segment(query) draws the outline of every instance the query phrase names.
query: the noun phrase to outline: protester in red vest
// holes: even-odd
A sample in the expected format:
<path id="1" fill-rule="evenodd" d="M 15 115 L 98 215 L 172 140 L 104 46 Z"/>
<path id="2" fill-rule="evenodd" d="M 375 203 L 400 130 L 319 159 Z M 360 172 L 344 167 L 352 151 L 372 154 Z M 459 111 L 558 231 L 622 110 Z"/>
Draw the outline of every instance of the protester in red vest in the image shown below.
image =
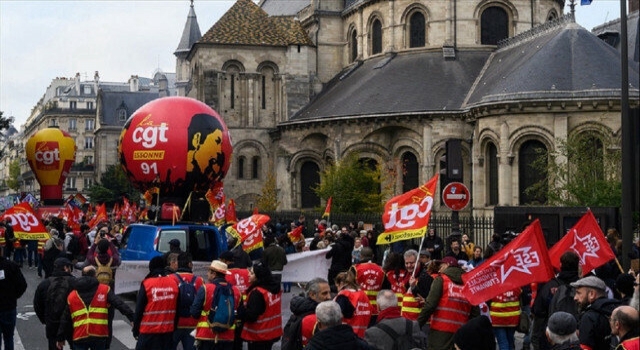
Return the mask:
<path id="1" fill-rule="evenodd" d="M 250 285 L 247 291 L 247 297 L 245 302 L 240 305 L 238 312 L 238 318 L 245 322 L 241 335 L 243 340 L 248 342 L 248 350 L 270 350 L 275 342 L 279 340 L 283 333 L 282 327 L 281 304 L 281 299 L 282 293 L 280 283 L 275 280 L 267 266 L 261 262 L 254 264 L 249 276 Z"/>
<path id="2" fill-rule="evenodd" d="M 191 308 L 191 314 L 193 318 L 197 320 L 197 324 L 195 337 L 199 342 L 199 350 L 232 350 L 235 336 L 235 328 L 230 329 L 219 333 L 214 332 L 209 322 L 209 315 L 212 305 L 215 291 L 217 287 L 216 283 L 222 286 L 230 283 L 224 278 L 230 274 L 226 264 L 219 260 L 213 260 L 209 268 L 208 275 L 208 282 L 203 287 L 198 289 L 198 293 L 195 298 Z M 240 292 L 236 286 L 231 286 L 234 294 L 235 310 L 237 310 L 241 300 Z M 191 347 L 184 349 L 191 349 Z"/>
<path id="3" fill-rule="evenodd" d="M 176 327 L 178 318 L 177 312 L 178 300 L 178 285 L 173 276 L 166 276 L 165 261 L 162 256 L 155 256 L 149 263 L 149 267 L 150 273 L 146 276 L 141 285 L 137 295 L 135 317 L 132 332 L 137 341 L 136 350 L 152 350 L 165 348 L 173 342 L 173 333 Z"/>
<path id="4" fill-rule="evenodd" d="M 631 306 L 623 305 L 613 310 L 610 320 L 611 332 L 614 335 L 618 337 L 619 343 L 615 350 L 636 350 L 640 349 L 639 327 L 640 327 L 638 311 Z"/>
<path id="5" fill-rule="evenodd" d="M 493 330 L 500 350 L 509 350 L 515 348 L 515 331 L 518 324 L 521 311 L 520 298 L 522 290 L 518 288 L 513 290 L 502 293 L 491 300 L 490 307 L 490 314 L 493 326 Z"/>
<path id="6" fill-rule="evenodd" d="M 360 290 L 352 275 L 344 272 L 338 274 L 335 280 L 335 284 L 339 292 L 334 300 L 340 305 L 344 319 L 344 323 L 351 325 L 355 333 L 358 337 L 363 338 L 366 330 L 370 322 L 371 314 L 371 310 L 369 300 L 366 294 Z"/>
<path id="7" fill-rule="evenodd" d="M 378 313 L 376 298 L 378 293 L 381 289 L 385 276 L 383 269 L 378 265 L 372 262 L 373 256 L 373 250 L 368 247 L 364 247 L 360 254 L 361 263 L 351 266 L 349 272 L 353 277 L 363 292 L 367 295 L 371 309 L 371 320 L 370 325 L 374 324 Z"/>
<path id="8" fill-rule="evenodd" d="M 109 335 L 107 323 L 108 319 L 107 309 L 111 306 L 118 310 L 133 324 L 134 313 L 113 291 L 108 285 L 99 283 L 96 277 L 96 269 L 92 266 L 87 266 L 82 271 L 82 277 L 75 280 L 73 289 L 67 298 L 68 307 L 63 311 L 57 337 L 57 343 L 59 350 L 64 346 L 66 331 L 71 325 L 73 329 L 73 348 L 82 349 L 104 349 Z"/>
<path id="9" fill-rule="evenodd" d="M 178 255 L 177 262 L 177 269 L 176 273 L 172 275 L 179 286 L 181 282 L 178 276 L 186 283 L 193 283 L 195 289 L 197 292 L 204 283 L 204 281 L 201 276 L 196 276 L 192 271 L 192 259 L 189 253 L 183 252 Z M 194 345 L 195 339 L 191 334 L 196 327 L 197 323 L 197 319 L 188 316 L 186 317 L 179 317 L 176 331 L 173 334 L 173 349 L 176 349 L 179 343 L 182 343 L 183 349 L 191 349 Z"/>
<path id="10" fill-rule="evenodd" d="M 382 287 L 384 289 L 391 289 L 396 294 L 398 301 L 398 305 L 401 306 L 403 295 L 406 291 L 405 287 L 405 283 L 408 282 L 411 276 L 407 273 L 402 255 L 390 251 L 383 267 L 386 279 Z"/>
<path id="11" fill-rule="evenodd" d="M 421 327 L 430 319 L 430 328 L 428 336 L 429 349 L 453 349 L 453 337 L 455 332 L 471 318 L 479 315 L 479 309 L 471 305 L 466 299 L 462 293 L 463 284 L 462 279 L 463 270 L 459 266 L 457 261 L 451 257 L 445 257 L 441 262 L 441 267 L 440 274 L 434 279 L 428 296 L 418 318 L 418 321 Z"/>

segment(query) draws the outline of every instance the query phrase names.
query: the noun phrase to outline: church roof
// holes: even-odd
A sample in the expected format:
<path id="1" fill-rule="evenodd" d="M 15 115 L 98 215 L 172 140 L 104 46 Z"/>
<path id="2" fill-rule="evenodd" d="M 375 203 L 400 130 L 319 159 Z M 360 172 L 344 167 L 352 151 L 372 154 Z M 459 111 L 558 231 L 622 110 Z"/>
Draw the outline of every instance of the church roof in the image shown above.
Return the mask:
<path id="1" fill-rule="evenodd" d="M 619 52 L 596 36 L 572 21 L 567 21 L 538 33 L 532 32 L 523 33 L 523 37 L 510 38 L 510 43 L 493 53 L 469 94 L 467 106 L 506 101 L 514 101 L 562 99 L 609 97 L 620 96 L 621 64 Z M 639 82 L 637 70 L 630 66 L 629 77 L 630 88 L 637 91 Z"/>
<path id="2" fill-rule="evenodd" d="M 334 78 L 315 99 L 292 117 L 292 121 L 328 117 L 371 115 L 381 115 L 398 113 L 443 112 L 459 110 L 466 95 L 490 54 L 488 51 L 459 51 L 455 60 L 445 60 L 442 51 L 423 52 L 408 52 L 377 57 L 346 69 Z"/>
<path id="3" fill-rule="evenodd" d="M 310 5 L 310 0 L 263 0 L 259 6 L 270 16 L 295 16 L 305 7 Z"/>
<path id="4" fill-rule="evenodd" d="M 314 45 L 302 27 L 299 21 L 289 17 L 271 17 L 261 8 L 250 0 L 238 0 L 205 34 L 197 43 L 243 45 L 269 46 Z"/>
<path id="5" fill-rule="evenodd" d="M 193 45 L 195 43 L 202 37 L 195 12 L 193 2 L 191 4 L 189 13 L 185 25 L 179 45 L 174 54 L 181 53 L 188 53 Z"/>

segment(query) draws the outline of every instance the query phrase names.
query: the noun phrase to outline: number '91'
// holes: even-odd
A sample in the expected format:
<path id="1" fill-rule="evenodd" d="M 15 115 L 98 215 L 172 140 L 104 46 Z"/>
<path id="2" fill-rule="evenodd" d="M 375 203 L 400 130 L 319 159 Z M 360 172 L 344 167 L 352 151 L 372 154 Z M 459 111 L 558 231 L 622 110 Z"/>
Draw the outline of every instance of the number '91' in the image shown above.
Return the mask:
<path id="1" fill-rule="evenodd" d="M 145 174 L 151 174 L 149 173 L 157 174 L 158 172 L 157 167 L 157 163 L 154 162 L 154 163 L 149 164 L 145 162 L 144 162 L 142 163 L 141 164 L 141 169 L 144 175 Z"/>

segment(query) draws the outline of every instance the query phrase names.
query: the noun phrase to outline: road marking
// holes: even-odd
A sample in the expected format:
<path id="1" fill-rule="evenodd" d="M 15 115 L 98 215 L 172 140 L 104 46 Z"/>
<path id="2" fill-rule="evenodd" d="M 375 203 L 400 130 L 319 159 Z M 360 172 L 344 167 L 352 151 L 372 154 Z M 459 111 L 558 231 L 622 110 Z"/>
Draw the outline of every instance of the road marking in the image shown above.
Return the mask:
<path id="1" fill-rule="evenodd" d="M 136 341 L 133 335 L 131 330 L 132 328 L 130 323 L 124 320 L 113 320 L 113 337 L 119 341 L 125 346 L 129 349 L 135 349 Z"/>

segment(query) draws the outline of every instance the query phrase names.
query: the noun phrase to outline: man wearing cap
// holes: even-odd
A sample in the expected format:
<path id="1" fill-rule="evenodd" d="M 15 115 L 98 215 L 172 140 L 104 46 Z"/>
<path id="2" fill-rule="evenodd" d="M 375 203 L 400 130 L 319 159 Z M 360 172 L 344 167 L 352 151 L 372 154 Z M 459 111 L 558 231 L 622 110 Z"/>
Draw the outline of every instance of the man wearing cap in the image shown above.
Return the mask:
<path id="1" fill-rule="evenodd" d="M 591 350 L 608 349 L 610 345 L 610 338 L 611 330 L 609 322 L 609 316 L 614 309 L 620 305 L 620 301 L 606 298 L 606 285 L 600 278 L 593 276 L 588 276 L 570 284 L 576 290 L 574 299 L 584 312 L 580 318 L 579 333 L 580 342 L 582 349 Z"/>
<path id="2" fill-rule="evenodd" d="M 179 288 L 173 276 L 166 276 L 166 264 L 163 256 L 155 256 L 149 263 L 149 273 L 142 282 L 137 297 L 135 315 L 132 331 L 133 335 L 137 340 L 136 350 L 150 350 L 164 348 L 173 343 L 173 335 L 178 319 L 177 307 L 178 307 Z"/>
<path id="3" fill-rule="evenodd" d="M 361 262 L 350 267 L 349 273 L 353 275 L 356 282 L 368 297 L 371 309 L 371 316 L 370 325 L 375 324 L 378 311 L 376 304 L 376 297 L 382 286 L 385 276 L 383 269 L 378 265 L 372 262 L 373 256 L 373 250 L 368 247 L 364 247 L 361 251 L 360 256 Z"/>
<path id="4" fill-rule="evenodd" d="M 625 305 L 615 308 L 610 317 L 610 323 L 612 334 L 618 337 L 619 344 L 616 348 L 616 350 L 629 350 L 633 349 L 635 350 L 640 349 L 639 329 L 640 325 L 639 320 L 639 314 L 637 310 L 632 307 Z"/>
<path id="5" fill-rule="evenodd" d="M 461 276 L 464 271 L 459 266 L 457 260 L 452 257 L 446 257 L 441 260 L 440 274 L 434 280 L 424 305 L 419 314 L 418 321 L 422 328 L 430 319 L 430 328 L 428 338 L 428 349 L 452 349 L 454 345 L 453 342 L 453 337 L 456 331 L 472 317 L 479 315 L 479 309 L 470 304 L 462 293 L 463 283 Z"/>
<path id="6" fill-rule="evenodd" d="M 572 314 L 562 311 L 558 311 L 551 315 L 549 318 L 546 329 L 546 336 L 551 346 L 551 350 L 581 350 L 580 342 L 576 333 L 577 327 L 577 322 L 575 318 Z"/>
<path id="7" fill-rule="evenodd" d="M 56 342 L 62 314 L 66 305 L 66 300 L 69 293 L 74 287 L 74 282 L 75 278 L 71 274 L 73 265 L 71 261 L 63 256 L 54 260 L 53 267 L 53 271 L 51 277 L 43 280 L 38 286 L 34 295 L 34 310 L 41 323 L 45 324 L 45 331 L 48 342 L 48 350 L 56 350 L 57 346 Z M 72 328 L 68 327 L 64 332 L 64 339 L 72 345 Z"/>
<path id="8" fill-rule="evenodd" d="M 229 350 L 233 349 L 235 334 L 235 327 L 222 332 L 215 332 L 209 323 L 209 314 L 211 309 L 216 288 L 223 286 L 231 286 L 234 296 L 234 310 L 237 310 L 241 300 L 241 294 L 237 287 L 229 283 L 225 278 L 231 274 L 228 270 L 228 265 L 219 260 L 213 260 L 209 268 L 207 277 L 208 282 L 199 289 L 191 308 L 191 315 L 198 320 L 196 328 L 195 338 L 200 344 L 198 349 L 205 350 Z"/>
<path id="9" fill-rule="evenodd" d="M 173 253 L 180 255 L 179 254 L 183 252 L 183 251 L 180 247 L 181 243 L 179 239 L 173 238 L 175 239 L 171 239 L 168 243 L 169 245 L 169 249 L 170 250 L 165 253 L 164 253 L 163 257 L 165 260 L 166 266 L 169 266 L 168 256 Z"/>

